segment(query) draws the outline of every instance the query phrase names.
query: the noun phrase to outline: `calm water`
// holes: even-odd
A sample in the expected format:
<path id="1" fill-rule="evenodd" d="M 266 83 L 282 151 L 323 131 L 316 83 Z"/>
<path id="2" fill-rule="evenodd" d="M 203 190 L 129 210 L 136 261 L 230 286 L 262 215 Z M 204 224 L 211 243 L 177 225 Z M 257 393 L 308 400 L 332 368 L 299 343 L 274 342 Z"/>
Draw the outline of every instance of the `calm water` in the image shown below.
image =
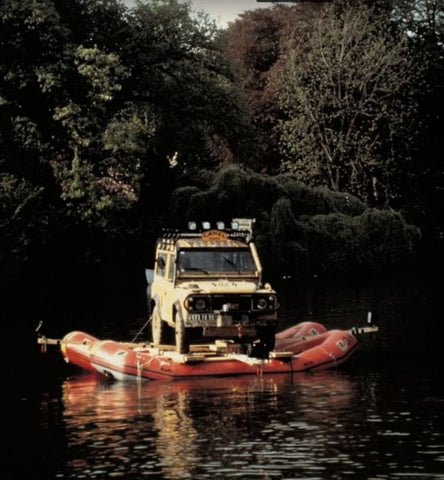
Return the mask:
<path id="1" fill-rule="evenodd" d="M 12 430 L 7 433 L 6 459 L 1 478 L 58 479 L 213 479 L 444 479 L 444 394 L 439 345 L 443 317 L 435 303 L 442 291 L 434 280 L 399 277 L 395 279 L 370 279 L 366 282 L 314 283 L 303 288 L 291 283 L 280 284 L 282 326 L 310 319 L 334 328 L 345 328 L 364 323 L 369 309 L 379 321 L 381 332 L 377 337 L 361 339 L 361 349 L 349 363 L 337 370 L 296 375 L 208 379 L 182 381 L 109 384 L 92 375 L 62 364 L 56 351 L 37 361 L 23 381 L 20 397 L 17 401 Z M 121 332 L 121 319 L 108 317 L 101 327 L 108 334 Z M 133 318 L 132 330 L 125 335 L 130 338 L 144 322 Z"/>

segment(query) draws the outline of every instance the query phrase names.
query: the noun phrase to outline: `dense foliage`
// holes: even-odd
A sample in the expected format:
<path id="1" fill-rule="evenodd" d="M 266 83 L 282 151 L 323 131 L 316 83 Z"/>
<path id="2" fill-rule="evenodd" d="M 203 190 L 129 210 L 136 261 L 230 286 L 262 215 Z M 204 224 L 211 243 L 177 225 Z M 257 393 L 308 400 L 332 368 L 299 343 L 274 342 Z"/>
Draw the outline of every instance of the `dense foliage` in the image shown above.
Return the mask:
<path id="1" fill-rule="evenodd" d="M 178 161 L 182 170 L 199 169 L 202 163 L 208 166 L 234 157 L 243 162 L 251 134 L 245 105 L 232 81 L 229 64 L 221 55 L 215 26 L 205 18 L 191 18 L 189 7 L 173 1 L 141 3 L 129 12 L 119 1 L 75 0 L 69 2 L 53 0 L 6 0 L 0 6 L 0 109 L 0 161 L 2 176 L 1 200 L 5 211 L 26 211 L 28 216 L 14 214 L 8 220 L 8 238 L 2 252 L 8 258 L 12 252 L 23 252 L 23 247 L 48 242 L 57 250 L 59 243 L 71 242 L 73 250 L 79 248 L 79 256 L 92 237 L 99 238 L 98 245 L 103 244 L 104 235 L 112 237 L 158 229 L 173 181 L 169 161 Z M 40 233 L 27 236 L 29 216 Z M 69 229 L 69 238 L 64 239 L 64 229 Z"/>
<path id="2" fill-rule="evenodd" d="M 287 172 L 309 185 L 324 185 L 333 190 L 351 192 L 372 206 L 397 208 L 425 230 L 433 229 L 435 236 L 442 232 L 442 221 L 436 209 L 442 199 L 443 165 L 440 159 L 443 145 L 441 136 L 443 95 L 442 82 L 443 58 L 443 4 L 435 0 L 412 1 L 400 0 L 370 2 L 337 0 L 330 2 L 300 2 L 293 6 L 283 5 L 247 12 L 228 27 L 226 52 L 238 66 L 239 79 L 253 112 L 253 120 L 262 136 L 265 154 L 261 164 L 268 172 Z"/>
<path id="3" fill-rule="evenodd" d="M 415 247 L 420 234 L 414 223 L 432 239 L 441 232 L 437 194 L 442 178 L 441 152 L 443 39 L 442 34 L 442 7 L 439 2 L 406 0 L 370 2 L 302 2 L 289 7 L 280 5 L 245 13 L 223 32 L 204 14 L 194 15 L 190 5 L 173 0 L 138 1 L 131 9 L 118 0 L 3 0 L 0 4 L 0 198 L 2 237 L 0 247 L 0 262 L 3 267 L 42 260 L 49 269 L 75 262 L 117 262 L 139 262 L 150 257 L 154 239 L 164 224 L 179 224 L 187 217 L 216 219 L 247 215 L 257 218 L 258 242 L 264 253 L 277 252 L 265 261 L 269 270 L 310 273 L 354 269 L 373 269 L 400 262 Z"/>
<path id="4" fill-rule="evenodd" d="M 382 20 L 378 21 L 367 7 L 351 8 L 339 13 L 331 6 L 325 14 L 314 22 L 314 29 L 308 35 L 296 37 L 285 59 L 285 65 L 278 77 L 278 98 L 286 117 L 279 126 L 284 171 L 296 173 L 297 177 L 311 184 L 324 184 L 334 191 L 348 191 L 373 204 L 380 203 L 381 196 L 384 200 L 393 198 L 398 178 L 392 178 L 395 170 L 399 175 L 401 165 L 413 150 L 416 105 L 412 94 L 411 78 L 415 71 L 402 38 L 392 34 Z"/>
<path id="5" fill-rule="evenodd" d="M 256 243 L 266 262 L 266 269 L 269 274 L 294 276 L 342 271 L 376 270 L 391 265 L 395 265 L 409 257 L 417 245 L 420 235 L 419 230 L 405 221 L 400 214 L 391 210 L 370 209 L 355 196 L 332 192 L 324 187 L 308 187 L 301 182 L 284 175 L 270 176 L 249 171 L 232 165 L 220 171 L 206 188 L 188 187 L 178 188 L 172 195 L 170 220 L 173 225 L 182 225 L 184 219 L 204 218 L 213 221 L 238 217 L 255 217 L 257 222 Z"/>

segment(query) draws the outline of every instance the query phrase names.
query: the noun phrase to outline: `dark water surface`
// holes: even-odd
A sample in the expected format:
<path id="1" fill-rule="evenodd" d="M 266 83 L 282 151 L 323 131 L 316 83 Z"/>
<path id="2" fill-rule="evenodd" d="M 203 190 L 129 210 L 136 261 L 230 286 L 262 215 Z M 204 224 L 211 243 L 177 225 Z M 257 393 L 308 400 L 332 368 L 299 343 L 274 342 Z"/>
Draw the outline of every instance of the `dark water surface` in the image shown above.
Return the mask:
<path id="1" fill-rule="evenodd" d="M 380 333 L 374 338 L 360 338 L 361 348 L 350 361 L 337 370 L 302 374 L 212 378 L 184 381 L 109 384 L 98 378 L 61 362 L 58 352 L 50 352 L 27 371 L 11 418 L 12 426 L 6 433 L 5 461 L 1 477 L 5 479 L 210 479 L 444 479 L 444 393 L 440 343 L 442 339 L 441 285 L 436 280 L 411 276 L 372 278 L 365 281 L 315 282 L 303 286 L 288 282 L 280 285 L 282 327 L 307 320 L 318 321 L 333 329 L 365 324 L 368 310 L 379 321 Z M 118 311 L 114 317 L 108 314 L 93 334 L 122 335 L 121 340 L 131 338 L 144 322 L 143 318 L 125 319 L 132 327 L 123 334 L 122 315 Z"/>

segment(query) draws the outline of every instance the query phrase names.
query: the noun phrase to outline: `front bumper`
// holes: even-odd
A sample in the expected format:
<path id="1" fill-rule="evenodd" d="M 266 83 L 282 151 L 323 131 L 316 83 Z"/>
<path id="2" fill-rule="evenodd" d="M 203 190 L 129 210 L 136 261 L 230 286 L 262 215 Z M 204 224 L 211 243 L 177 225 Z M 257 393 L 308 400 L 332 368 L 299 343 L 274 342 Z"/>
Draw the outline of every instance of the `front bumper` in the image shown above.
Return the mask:
<path id="1" fill-rule="evenodd" d="M 240 326 L 243 328 L 253 328 L 265 326 L 271 326 L 276 325 L 277 317 L 275 312 L 270 312 L 258 314 L 235 312 L 237 313 L 221 312 L 211 312 L 209 313 L 187 313 L 185 320 L 185 327 L 191 328 L 195 327 L 214 328 L 222 329 L 225 328 L 237 328 Z"/>

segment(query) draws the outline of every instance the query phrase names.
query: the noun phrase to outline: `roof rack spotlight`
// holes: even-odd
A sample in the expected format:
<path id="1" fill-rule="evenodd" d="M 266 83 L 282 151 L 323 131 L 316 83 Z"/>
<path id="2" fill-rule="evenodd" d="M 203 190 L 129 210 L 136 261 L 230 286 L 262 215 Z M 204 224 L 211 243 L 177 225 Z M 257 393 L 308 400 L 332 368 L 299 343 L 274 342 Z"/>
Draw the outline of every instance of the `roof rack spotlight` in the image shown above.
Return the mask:
<path id="1" fill-rule="evenodd" d="M 239 230 L 239 223 L 236 221 L 232 221 L 231 224 L 231 229 L 234 230 Z"/>
<path id="2" fill-rule="evenodd" d="M 202 223 L 202 227 L 204 230 L 208 230 L 212 227 L 211 226 L 210 222 L 206 221 L 203 221 Z"/>
<path id="3" fill-rule="evenodd" d="M 191 231 L 195 231 L 197 228 L 197 223 L 194 221 L 189 221 L 188 224 L 188 229 Z"/>
<path id="4" fill-rule="evenodd" d="M 255 223 L 255 219 L 247 218 L 234 218 L 232 221 L 238 225 L 238 229 L 249 231 L 251 234 L 253 230 L 253 226 Z"/>
<path id="5" fill-rule="evenodd" d="M 223 230 L 225 229 L 225 225 L 223 221 L 218 221 L 216 224 L 217 229 L 219 230 Z"/>

